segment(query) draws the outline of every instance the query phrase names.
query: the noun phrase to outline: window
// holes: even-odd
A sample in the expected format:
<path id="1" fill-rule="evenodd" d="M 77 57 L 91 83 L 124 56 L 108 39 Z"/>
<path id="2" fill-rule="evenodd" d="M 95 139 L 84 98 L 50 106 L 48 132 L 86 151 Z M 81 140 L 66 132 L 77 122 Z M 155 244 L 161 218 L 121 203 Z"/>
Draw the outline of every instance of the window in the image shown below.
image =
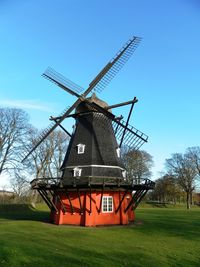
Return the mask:
<path id="1" fill-rule="evenodd" d="M 76 166 L 73 170 L 73 176 L 76 177 L 81 176 L 82 169 L 77 167 Z"/>
<path id="2" fill-rule="evenodd" d="M 78 154 L 84 154 L 85 150 L 85 144 L 78 144 L 77 146 L 77 150 Z"/>
<path id="3" fill-rule="evenodd" d="M 103 196 L 102 203 L 102 212 L 113 212 L 113 197 L 111 196 Z"/>
<path id="4" fill-rule="evenodd" d="M 122 173 L 123 178 L 126 178 L 127 174 L 127 171 L 125 170 L 123 170 Z"/>
<path id="5" fill-rule="evenodd" d="M 118 158 L 120 158 L 120 149 L 119 146 L 116 150 Z"/>

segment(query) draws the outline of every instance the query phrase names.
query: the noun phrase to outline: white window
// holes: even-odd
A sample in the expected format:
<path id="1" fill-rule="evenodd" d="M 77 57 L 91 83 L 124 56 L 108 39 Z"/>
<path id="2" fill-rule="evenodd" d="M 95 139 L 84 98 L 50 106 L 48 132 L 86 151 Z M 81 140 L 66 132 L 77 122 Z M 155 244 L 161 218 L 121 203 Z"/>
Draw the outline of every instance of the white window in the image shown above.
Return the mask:
<path id="1" fill-rule="evenodd" d="M 120 150 L 119 146 L 116 150 L 116 152 L 119 159 L 120 157 Z"/>
<path id="2" fill-rule="evenodd" d="M 75 178 L 76 177 L 81 176 L 82 169 L 77 167 L 76 166 L 73 170 L 73 174 Z"/>
<path id="3" fill-rule="evenodd" d="M 77 146 L 77 150 L 78 154 L 84 154 L 85 150 L 85 144 L 78 144 Z"/>
<path id="4" fill-rule="evenodd" d="M 113 197 L 111 196 L 103 196 L 102 203 L 102 212 L 106 213 L 107 212 L 113 212 Z"/>
<path id="5" fill-rule="evenodd" d="M 126 178 L 127 174 L 127 171 L 125 170 L 123 170 L 122 173 L 123 178 Z"/>

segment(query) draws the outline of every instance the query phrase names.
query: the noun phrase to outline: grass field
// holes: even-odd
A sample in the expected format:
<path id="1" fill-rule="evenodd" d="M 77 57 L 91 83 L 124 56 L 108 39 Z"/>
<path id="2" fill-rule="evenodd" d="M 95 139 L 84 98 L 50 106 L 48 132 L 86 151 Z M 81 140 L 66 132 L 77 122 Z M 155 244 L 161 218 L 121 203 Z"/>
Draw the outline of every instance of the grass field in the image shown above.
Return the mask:
<path id="1" fill-rule="evenodd" d="M 30 266 L 58 267 L 69 266 L 142 266 L 146 267 L 153 266 L 159 267 L 160 266 L 200 266 L 200 207 L 189 211 L 179 208 L 139 208 L 136 213 L 137 217 L 135 224 L 128 226 L 103 227 L 93 228 L 87 228 L 67 226 L 56 226 L 48 223 L 48 212 L 44 207 L 34 210 L 25 205 L 23 206 L 12 206 L 0 207 L 0 266 L 7 267 Z"/>

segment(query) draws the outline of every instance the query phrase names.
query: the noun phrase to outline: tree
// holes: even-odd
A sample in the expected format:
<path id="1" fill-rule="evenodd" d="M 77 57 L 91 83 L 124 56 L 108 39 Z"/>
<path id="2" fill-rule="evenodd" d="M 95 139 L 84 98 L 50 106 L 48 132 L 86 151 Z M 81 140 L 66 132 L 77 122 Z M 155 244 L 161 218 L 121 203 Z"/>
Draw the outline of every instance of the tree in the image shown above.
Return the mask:
<path id="1" fill-rule="evenodd" d="M 189 147 L 186 152 L 188 157 L 193 165 L 193 167 L 196 171 L 196 173 L 200 178 L 200 147 L 196 146 L 198 147 Z"/>
<path id="2" fill-rule="evenodd" d="M 69 138 L 62 130 L 58 130 L 52 132 L 40 145 L 36 150 L 32 152 L 32 153 L 27 160 L 26 163 L 27 168 L 34 178 L 57 178 L 61 175 L 60 171 L 60 167 L 64 159 L 67 149 Z M 30 145 L 34 147 L 35 141 L 40 134 L 36 129 L 32 128 L 32 131 L 30 131 L 29 141 L 29 145 L 27 147 L 27 152 L 30 148 Z"/>
<path id="3" fill-rule="evenodd" d="M 30 151 L 30 147 L 33 147 L 40 133 L 37 129 L 30 125 L 27 113 L 20 109 L 12 108 L 0 108 L 0 174 L 9 172 L 10 180 L 12 188 L 19 196 L 26 194 L 30 187 L 29 185 L 30 179 L 37 178 L 60 178 L 60 167 L 65 156 L 69 139 L 64 132 L 58 130 L 50 134 L 43 142 L 30 156 L 24 165 L 20 164 L 24 154 Z"/>
<path id="4" fill-rule="evenodd" d="M 125 167 L 127 171 L 127 177 L 132 180 L 138 182 L 136 183 L 140 183 L 142 179 L 146 179 L 151 177 L 151 169 L 153 165 L 153 160 L 151 155 L 145 151 L 132 150 L 124 153 L 123 153 L 122 157 Z"/>
<path id="5" fill-rule="evenodd" d="M 14 176 L 11 178 L 10 183 L 14 193 L 19 197 L 23 197 L 21 196 L 26 195 L 29 190 L 29 183 L 26 176 L 22 174 L 21 173 L 20 171 L 16 171 Z"/>
<path id="6" fill-rule="evenodd" d="M 155 188 L 151 193 L 151 199 L 157 201 L 166 203 L 167 202 L 172 202 L 175 204 L 179 199 L 179 203 L 182 195 L 183 191 L 177 183 L 176 178 L 168 174 L 166 174 L 164 175 L 155 181 Z"/>
<path id="7" fill-rule="evenodd" d="M 15 191 L 22 192 L 24 193 L 24 190 L 27 189 L 27 185 L 30 185 L 30 180 L 41 178 L 61 178 L 60 168 L 65 156 L 67 149 L 69 138 L 62 130 L 58 130 L 52 132 L 40 145 L 36 150 L 34 150 L 21 167 L 17 172 L 14 179 L 11 180 L 11 183 Z M 31 127 L 26 141 L 25 140 L 24 146 L 26 149 L 27 154 L 35 144 L 40 136 L 40 131 L 33 127 Z M 36 201 L 37 201 L 38 195 L 35 190 L 32 195 L 32 205 L 35 205 Z"/>
<path id="8" fill-rule="evenodd" d="M 19 160 L 19 156 L 22 154 L 23 144 L 30 126 L 28 121 L 28 117 L 27 113 L 20 109 L 12 108 L 0 108 L 0 164 L 0 173 L 7 172 L 12 170 L 18 166 Z"/>
<path id="9" fill-rule="evenodd" d="M 172 154 L 172 158 L 166 159 L 166 166 L 169 174 L 174 176 L 177 182 L 182 188 L 186 193 L 187 199 L 187 209 L 190 209 L 191 206 L 192 194 L 195 188 L 196 176 L 197 173 L 193 163 L 188 153 L 183 154 L 179 153 L 174 153 L 176 154 Z"/>

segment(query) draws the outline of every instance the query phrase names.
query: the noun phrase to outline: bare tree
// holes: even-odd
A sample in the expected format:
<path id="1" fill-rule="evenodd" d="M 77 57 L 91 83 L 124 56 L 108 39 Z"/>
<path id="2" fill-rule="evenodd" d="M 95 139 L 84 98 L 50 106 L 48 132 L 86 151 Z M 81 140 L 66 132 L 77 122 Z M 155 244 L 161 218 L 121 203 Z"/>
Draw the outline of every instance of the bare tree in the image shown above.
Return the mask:
<path id="1" fill-rule="evenodd" d="M 196 177 L 196 169 L 194 169 L 194 167 L 193 163 L 188 155 L 188 153 L 183 154 L 179 153 L 174 153 L 176 154 L 172 154 L 172 156 L 170 159 L 166 159 L 166 166 L 168 170 L 168 173 L 174 176 L 178 183 L 186 193 L 187 199 L 187 209 L 190 209 L 191 205 L 191 202 L 192 194 L 195 188 Z"/>
<path id="2" fill-rule="evenodd" d="M 151 193 L 151 199 L 154 200 L 165 203 L 168 202 L 173 202 L 175 205 L 178 200 L 180 203 L 180 198 L 182 197 L 183 191 L 180 187 L 176 180 L 172 175 L 166 174 L 164 175 L 155 181 L 155 188 Z"/>
<path id="3" fill-rule="evenodd" d="M 16 168 L 19 162 L 19 157 L 23 148 L 22 144 L 23 144 L 26 135 L 29 128 L 28 116 L 27 113 L 20 109 L 12 108 L 0 108 L 0 164 L 0 174 L 4 172 L 7 172 Z"/>
<path id="4" fill-rule="evenodd" d="M 200 147 L 198 146 L 194 147 L 189 147 L 186 152 L 187 154 L 187 156 L 190 160 L 193 165 L 194 169 L 196 169 L 196 173 L 200 178 Z"/>
<path id="5" fill-rule="evenodd" d="M 29 182 L 27 178 L 24 173 L 23 173 L 18 170 L 14 173 L 16 174 L 10 179 L 10 183 L 14 193 L 19 197 L 22 197 L 23 195 L 27 195 L 27 194 L 29 190 Z"/>
<path id="6" fill-rule="evenodd" d="M 31 178 L 60 177 L 60 168 L 66 152 L 69 139 L 63 131 L 55 131 L 50 135 L 44 141 L 38 149 L 32 153 L 25 165 L 21 164 L 22 155 L 30 149 L 30 145 L 34 145 L 36 138 L 40 134 L 37 129 L 33 128 L 29 123 L 28 117 L 27 113 L 20 109 L 12 108 L 0 108 L 0 174 L 9 172 L 11 178 L 10 180 L 12 188 L 19 196 L 26 193 L 29 188 L 29 183 Z"/>
<path id="7" fill-rule="evenodd" d="M 123 159 L 123 161 L 127 171 L 127 177 L 128 177 L 132 180 L 137 181 L 139 184 L 141 180 L 142 179 L 151 178 L 151 169 L 153 165 L 153 160 L 151 155 L 145 151 L 131 150 L 132 151 L 125 152 L 122 157 Z"/>
<path id="8" fill-rule="evenodd" d="M 29 170 L 34 178 L 53 178 L 60 177 L 60 167 L 64 159 L 64 157 L 66 153 L 69 140 L 68 136 L 67 136 L 63 131 L 59 130 L 51 133 L 41 144 L 30 156 L 28 160 L 26 165 Z M 40 134 L 36 129 L 32 128 L 32 130 L 30 133 L 30 137 L 29 141 L 33 146 L 35 142 L 35 141 Z M 26 148 L 29 149 L 29 146 Z"/>
<path id="9" fill-rule="evenodd" d="M 14 189 L 19 191 L 26 192 L 23 190 L 27 189 L 27 185 L 30 185 L 30 181 L 36 178 L 61 178 L 60 168 L 65 156 L 67 149 L 69 138 L 63 131 L 59 130 L 51 133 L 41 144 L 27 159 L 25 162 L 17 172 L 16 176 L 11 181 Z M 29 133 L 25 142 L 23 143 L 27 153 L 28 151 L 29 153 L 30 147 L 34 146 L 37 139 L 40 135 L 40 133 L 35 127 L 29 128 Z M 30 194 L 32 195 L 32 205 L 35 205 L 36 201 L 37 201 L 38 195 L 36 191 Z M 28 194 L 29 189 L 26 193 Z"/>

